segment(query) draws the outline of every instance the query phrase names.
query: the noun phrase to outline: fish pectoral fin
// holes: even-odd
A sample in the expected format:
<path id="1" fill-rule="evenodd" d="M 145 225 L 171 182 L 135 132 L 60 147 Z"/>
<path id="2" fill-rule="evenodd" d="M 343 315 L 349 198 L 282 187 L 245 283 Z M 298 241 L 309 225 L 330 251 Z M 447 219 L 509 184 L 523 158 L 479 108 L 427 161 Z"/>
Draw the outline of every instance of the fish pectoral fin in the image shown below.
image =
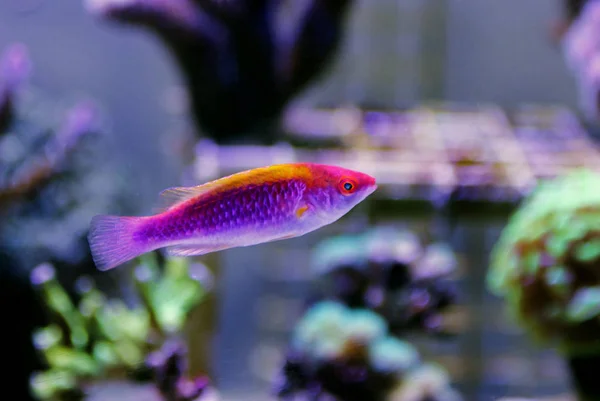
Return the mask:
<path id="1" fill-rule="evenodd" d="M 166 251 L 169 256 L 176 256 L 180 257 L 191 256 L 197 256 L 206 254 L 229 248 L 229 245 L 218 245 L 196 244 L 186 244 L 184 245 L 177 245 L 171 246 L 166 248 Z"/>

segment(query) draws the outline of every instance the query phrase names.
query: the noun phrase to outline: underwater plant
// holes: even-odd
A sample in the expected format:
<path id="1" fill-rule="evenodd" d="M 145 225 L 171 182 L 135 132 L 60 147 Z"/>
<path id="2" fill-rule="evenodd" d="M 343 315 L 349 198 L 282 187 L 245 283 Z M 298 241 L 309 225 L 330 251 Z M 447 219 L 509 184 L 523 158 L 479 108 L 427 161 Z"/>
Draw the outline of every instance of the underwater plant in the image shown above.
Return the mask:
<path id="1" fill-rule="evenodd" d="M 31 280 L 41 296 L 50 316 L 51 324 L 37 330 L 33 336 L 34 343 L 47 366 L 47 370 L 35 373 L 31 380 L 31 388 L 39 400 L 69 400 L 74 398 L 83 399 L 89 385 L 111 379 L 152 381 L 165 401 L 190 401 L 198 399 L 209 385 L 205 377 L 187 378 L 186 346 L 180 336 L 190 312 L 199 305 L 205 294 L 203 281 L 205 276 L 206 268 L 200 264 L 189 265 L 188 259 L 166 259 L 161 267 L 152 252 L 141 258 L 133 273 L 137 291 L 137 298 L 132 307 L 118 299 L 110 299 L 96 287 L 92 279 L 88 277 L 81 277 L 76 283 L 78 302 L 72 299 L 58 280 L 54 267 L 47 263 L 39 265 L 32 271 Z"/>
<path id="2" fill-rule="evenodd" d="M 56 264 L 74 266 L 89 264 L 91 260 L 86 238 L 89 222 L 93 215 L 103 210 L 125 208 L 124 182 L 111 172 L 111 166 L 106 163 L 101 132 L 101 117 L 99 108 L 89 101 L 81 101 L 66 111 L 60 103 L 47 99 L 25 84 L 32 68 L 27 50 L 23 45 L 14 44 L 5 51 L 0 62 L 0 241 L 5 249 L 27 270 L 42 262 L 49 261 Z"/>
<path id="3" fill-rule="evenodd" d="M 308 400 L 364 401 L 418 401 L 435 400 L 440 401 L 461 400 L 460 396 L 451 388 L 444 372 L 438 368 L 422 362 L 419 353 L 413 346 L 390 335 L 385 320 L 374 312 L 364 309 L 351 309 L 338 302 L 324 301 L 312 306 L 299 321 L 294 331 L 289 351 L 276 386 L 276 393 L 280 399 L 293 399 L 299 395 Z"/>
<path id="4" fill-rule="evenodd" d="M 538 343 L 556 345 L 567 361 L 573 381 L 580 399 L 600 399 L 600 384 L 597 379 L 597 367 L 600 362 L 600 249 L 600 174 L 586 170 L 576 170 L 552 180 L 541 183 L 514 214 L 502 233 L 492 252 L 487 281 L 489 289 L 497 295 L 505 298 L 507 309 L 516 320 Z"/>
<path id="5" fill-rule="evenodd" d="M 297 9 L 299 5 L 273 0 L 247 0 L 229 1 L 207 0 L 85 0 L 89 11 L 106 19 L 147 28 L 158 36 L 170 50 L 184 76 L 191 103 L 191 112 L 198 129 L 197 134 L 202 132 L 219 143 L 228 143 L 242 139 L 274 143 L 280 116 L 287 103 L 317 77 L 334 56 L 341 39 L 343 21 L 352 4 L 353 0 L 311 0 L 304 9 L 292 15 L 285 15 L 285 26 L 297 25 L 288 36 L 277 25 L 277 16 L 288 8 Z"/>
<path id="6" fill-rule="evenodd" d="M 361 235 L 343 235 L 323 240 L 313 252 L 313 270 L 320 275 L 321 287 L 320 297 L 335 299 L 353 308 L 367 308 L 375 311 L 385 318 L 389 325 L 391 331 L 397 334 L 409 330 L 416 330 L 439 334 L 446 334 L 447 329 L 444 325 L 444 314 L 456 303 L 457 291 L 453 284 L 448 278 L 455 270 L 458 264 L 457 259 L 450 247 L 442 243 L 432 243 L 424 246 L 416 235 L 409 231 L 403 231 L 389 227 L 376 227 Z"/>

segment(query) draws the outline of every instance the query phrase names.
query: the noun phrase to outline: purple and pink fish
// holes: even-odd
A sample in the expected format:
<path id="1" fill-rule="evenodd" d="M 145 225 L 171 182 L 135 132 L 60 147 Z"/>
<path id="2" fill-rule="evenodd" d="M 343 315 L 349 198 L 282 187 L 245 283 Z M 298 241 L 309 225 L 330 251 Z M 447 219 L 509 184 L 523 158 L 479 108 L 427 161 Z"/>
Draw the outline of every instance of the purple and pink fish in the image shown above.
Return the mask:
<path id="1" fill-rule="evenodd" d="M 93 218 L 88 238 L 93 258 L 99 270 L 109 270 L 145 253 L 164 247 L 170 256 L 187 256 L 200 255 L 231 248 L 253 245 L 301 236 L 336 221 L 377 189 L 375 178 L 366 174 L 334 166 L 304 163 L 269 166 L 242 172 L 194 187 L 182 187 L 167 189 L 160 194 L 166 203 L 164 211 L 156 215 L 139 217 L 99 215 Z"/>

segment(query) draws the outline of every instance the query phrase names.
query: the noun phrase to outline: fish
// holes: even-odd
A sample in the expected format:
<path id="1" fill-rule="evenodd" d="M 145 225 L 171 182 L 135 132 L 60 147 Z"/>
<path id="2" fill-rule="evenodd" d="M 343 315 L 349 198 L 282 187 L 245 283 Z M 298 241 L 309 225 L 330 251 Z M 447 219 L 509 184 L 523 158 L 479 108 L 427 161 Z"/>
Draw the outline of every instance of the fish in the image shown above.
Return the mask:
<path id="1" fill-rule="evenodd" d="M 302 236 L 337 221 L 376 190 L 377 186 L 375 178 L 363 173 L 331 165 L 308 163 L 290 163 L 257 168 L 233 174 L 198 186 L 169 188 L 160 193 L 162 207 L 150 216 L 127 216 L 99 215 L 92 218 L 88 238 L 92 257 L 98 270 L 105 271 L 123 264 L 145 253 L 164 248 L 169 256 L 182 257 L 203 255 L 232 248 L 250 246 Z"/>

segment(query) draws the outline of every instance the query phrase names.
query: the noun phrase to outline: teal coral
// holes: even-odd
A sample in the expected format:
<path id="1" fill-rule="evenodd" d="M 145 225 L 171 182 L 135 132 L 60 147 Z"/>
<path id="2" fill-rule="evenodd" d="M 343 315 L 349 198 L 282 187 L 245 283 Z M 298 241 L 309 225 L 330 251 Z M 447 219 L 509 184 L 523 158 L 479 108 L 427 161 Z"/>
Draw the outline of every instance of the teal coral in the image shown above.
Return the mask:
<path id="1" fill-rule="evenodd" d="M 371 344 L 369 352 L 372 366 L 378 371 L 389 372 L 405 371 L 416 365 L 419 360 L 419 354 L 413 346 L 405 342 L 393 337 L 384 337 L 377 340 Z"/>
<path id="2" fill-rule="evenodd" d="M 365 266 L 368 260 L 367 248 L 362 236 L 356 235 L 342 235 L 330 238 L 321 241 L 315 248 L 311 260 L 313 270 L 318 273 L 325 273 L 338 266 L 343 265 L 354 265 Z"/>
<path id="3" fill-rule="evenodd" d="M 452 389 L 447 373 L 441 368 L 428 364 L 424 364 L 418 351 L 413 345 L 390 334 L 385 320 L 375 312 L 364 309 L 353 309 L 333 301 L 321 301 L 308 309 L 295 328 L 292 339 L 292 346 L 286 358 L 281 375 L 275 386 L 279 399 L 318 399 L 354 401 L 370 400 L 377 401 L 420 401 L 425 400 L 456 401 L 462 398 Z"/>
<path id="4" fill-rule="evenodd" d="M 514 214 L 503 231 L 491 255 L 491 264 L 487 279 L 488 286 L 495 294 L 505 297 L 512 313 L 525 328 L 536 338 L 543 341 L 556 341 L 569 352 L 598 345 L 597 334 L 600 328 L 600 230 L 600 175 L 587 170 L 575 170 L 561 177 L 541 183 Z"/>
<path id="5" fill-rule="evenodd" d="M 373 228 L 362 234 L 348 234 L 331 237 L 322 241 L 315 247 L 311 260 L 312 270 L 318 274 L 324 274 L 342 266 L 350 266 L 366 268 L 371 261 L 376 263 L 394 260 L 413 265 L 412 273 L 418 278 L 425 278 L 442 276 L 453 272 L 459 264 L 453 251 L 447 244 L 441 243 L 422 244 L 421 240 L 411 231 L 398 229 L 394 227 L 382 226 Z"/>
<path id="6" fill-rule="evenodd" d="M 453 389 L 447 372 L 441 367 L 434 364 L 425 364 L 409 373 L 406 378 L 391 392 L 386 401 L 421 401 L 425 400 L 448 401 L 460 401 L 463 399 L 461 395 Z"/>
<path id="7" fill-rule="evenodd" d="M 348 353 L 355 352 L 357 348 L 364 348 L 373 367 L 380 367 L 382 372 L 391 373 L 402 372 L 411 368 L 419 362 L 419 354 L 413 346 L 389 335 L 385 320 L 372 311 L 360 309 L 356 310 L 350 309 L 336 302 L 324 301 L 313 306 L 299 322 L 293 336 L 293 345 L 296 350 L 317 360 L 324 360 L 345 359 Z"/>

